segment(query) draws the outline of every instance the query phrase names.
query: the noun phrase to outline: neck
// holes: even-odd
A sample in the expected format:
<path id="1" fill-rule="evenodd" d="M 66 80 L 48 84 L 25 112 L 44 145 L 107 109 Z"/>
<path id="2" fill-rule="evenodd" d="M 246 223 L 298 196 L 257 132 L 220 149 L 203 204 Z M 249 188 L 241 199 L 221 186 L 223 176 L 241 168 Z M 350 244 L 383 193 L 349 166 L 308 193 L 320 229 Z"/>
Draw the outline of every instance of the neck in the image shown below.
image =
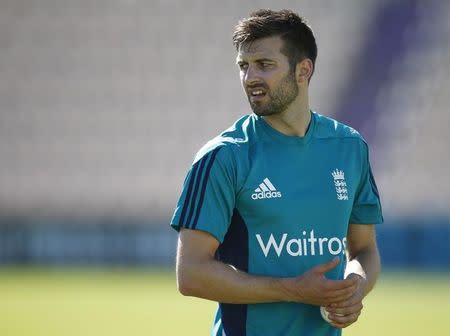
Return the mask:
<path id="1" fill-rule="evenodd" d="M 307 94 L 299 94 L 296 99 L 286 110 L 281 113 L 274 115 L 265 116 L 264 120 L 275 129 L 280 132 L 286 135 L 291 136 L 296 136 L 301 137 L 305 136 L 307 130 L 311 119 L 311 116 Z"/>

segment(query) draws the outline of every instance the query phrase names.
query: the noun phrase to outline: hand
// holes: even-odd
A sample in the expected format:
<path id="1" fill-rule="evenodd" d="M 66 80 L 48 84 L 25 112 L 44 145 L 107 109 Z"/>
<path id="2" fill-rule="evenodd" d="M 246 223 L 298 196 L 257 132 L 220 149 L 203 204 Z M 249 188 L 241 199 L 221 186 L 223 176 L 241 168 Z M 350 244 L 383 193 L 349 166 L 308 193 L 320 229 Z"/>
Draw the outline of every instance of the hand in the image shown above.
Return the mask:
<path id="1" fill-rule="evenodd" d="M 337 328 L 344 328 L 352 324 L 357 321 L 362 310 L 363 306 L 362 302 L 364 295 L 365 280 L 362 276 L 352 273 L 346 279 L 356 279 L 358 284 L 357 289 L 352 296 L 347 299 L 343 300 L 339 302 L 332 303 L 325 308 L 329 313 L 328 317 L 331 321 L 332 325 Z"/>
<path id="2" fill-rule="evenodd" d="M 327 306 L 333 303 L 347 302 L 355 293 L 358 287 L 358 278 L 350 277 L 344 280 L 330 280 L 325 277 L 325 273 L 336 267 L 339 263 L 339 257 L 335 257 L 332 261 L 317 266 L 297 277 L 293 279 L 293 283 L 289 286 L 290 295 L 294 297 L 294 301 L 300 302 L 308 304 Z"/>

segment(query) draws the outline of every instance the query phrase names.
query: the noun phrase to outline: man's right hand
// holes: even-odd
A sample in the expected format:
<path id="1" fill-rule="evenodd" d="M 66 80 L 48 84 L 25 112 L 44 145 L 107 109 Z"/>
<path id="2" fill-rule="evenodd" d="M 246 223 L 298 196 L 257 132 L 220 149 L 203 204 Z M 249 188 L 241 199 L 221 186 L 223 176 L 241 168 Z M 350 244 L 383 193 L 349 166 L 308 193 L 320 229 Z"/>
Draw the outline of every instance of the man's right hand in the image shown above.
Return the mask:
<path id="1" fill-rule="evenodd" d="M 292 301 L 315 305 L 326 306 L 332 303 L 340 302 L 348 299 L 355 293 L 358 288 L 358 278 L 350 278 L 343 280 L 332 280 L 326 278 L 325 273 L 336 267 L 339 263 L 339 257 L 337 257 L 327 263 L 318 265 L 308 271 L 297 277 L 289 279 L 287 286 L 288 295 L 291 297 Z"/>

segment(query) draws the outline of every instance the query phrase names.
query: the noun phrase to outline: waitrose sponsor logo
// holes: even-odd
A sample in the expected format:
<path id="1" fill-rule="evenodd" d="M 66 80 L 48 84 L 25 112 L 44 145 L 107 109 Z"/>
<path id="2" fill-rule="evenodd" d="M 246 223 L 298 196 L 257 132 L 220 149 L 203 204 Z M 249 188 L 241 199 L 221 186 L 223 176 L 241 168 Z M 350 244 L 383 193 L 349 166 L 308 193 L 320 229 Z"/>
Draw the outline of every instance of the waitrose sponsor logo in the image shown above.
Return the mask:
<path id="1" fill-rule="evenodd" d="M 286 233 L 279 234 L 275 236 L 272 234 L 268 237 L 258 234 L 255 235 L 261 249 L 266 258 L 270 253 L 274 253 L 279 257 L 285 253 L 293 257 L 310 256 L 329 254 L 334 255 L 344 254 L 346 249 L 346 237 L 341 238 L 335 237 L 316 237 L 313 229 L 308 233 L 305 231 L 302 232 L 300 237 L 294 237 L 290 236 Z"/>

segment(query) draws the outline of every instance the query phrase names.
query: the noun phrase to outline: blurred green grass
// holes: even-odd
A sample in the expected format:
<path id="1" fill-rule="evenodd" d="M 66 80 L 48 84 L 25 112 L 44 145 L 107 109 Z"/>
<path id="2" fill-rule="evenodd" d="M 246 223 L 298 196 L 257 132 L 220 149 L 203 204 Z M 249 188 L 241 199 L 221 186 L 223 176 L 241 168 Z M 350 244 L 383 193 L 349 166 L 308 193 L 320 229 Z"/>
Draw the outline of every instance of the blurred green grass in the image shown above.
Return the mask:
<path id="1" fill-rule="evenodd" d="M 78 336 L 161 335 L 209 335 L 216 304 L 208 301 L 180 296 L 176 290 L 175 277 L 172 271 L 165 269 L 90 269 L 56 268 L 52 269 L 38 268 L 9 268 L 0 268 L 0 335 L 7 336 L 43 335 L 48 336 Z M 382 275 L 375 289 L 365 301 L 364 311 L 357 323 L 344 331 L 344 335 L 409 335 L 450 335 L 450 319 L 447 315 L 450 311 L 450 273 L 399 273 L 389 272 Z"/>

